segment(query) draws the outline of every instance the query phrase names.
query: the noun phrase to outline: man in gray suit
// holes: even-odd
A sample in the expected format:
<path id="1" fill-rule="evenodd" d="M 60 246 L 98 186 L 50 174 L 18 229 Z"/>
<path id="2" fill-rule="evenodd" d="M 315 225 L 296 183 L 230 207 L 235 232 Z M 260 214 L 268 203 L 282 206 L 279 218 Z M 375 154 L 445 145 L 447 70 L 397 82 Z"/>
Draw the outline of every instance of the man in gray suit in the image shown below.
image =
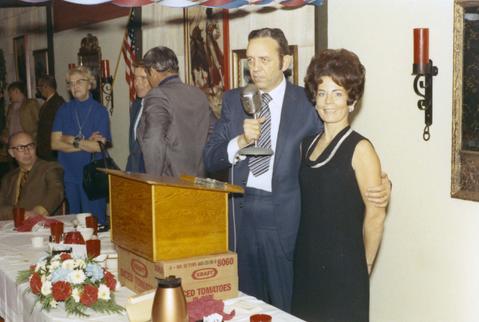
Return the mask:
<path id="1" fill-rule="evenodd" d="M 152 88 L 145 97 L 137 132 L 138 140 L 143 154 L 146 173 L 158 176 L 179 176 L 183 174 L 198 176 L 204 176 L 204 169 L 202 155 L 203 148 L 206 143 L 209 124 L 210 111 L 207 98 L 203 92 L 195 87 L 184 84 L 178 76 L 178 60 L 174 52 L 166 47 L 159 46 L 151 49 L 144 55 L 143 59 L 148 80 Z"/>

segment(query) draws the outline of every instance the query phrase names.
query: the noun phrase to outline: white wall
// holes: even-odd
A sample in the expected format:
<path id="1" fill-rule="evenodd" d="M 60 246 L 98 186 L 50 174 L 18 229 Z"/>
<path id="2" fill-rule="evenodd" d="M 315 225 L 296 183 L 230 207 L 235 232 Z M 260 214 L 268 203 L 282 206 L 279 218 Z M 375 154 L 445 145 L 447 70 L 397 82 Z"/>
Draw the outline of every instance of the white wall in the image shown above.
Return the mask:
<path id="1" fill-rule="evenodd" d="M 477 203 L 450 198 L 452 99 L 453 0 L 397 0 L 393 1 L 371 0 L 329 0 L 329 47 L 334 48 L 343 47 L 354 51 L 359 55 L 367 71 L 366 89 L 361 111 L 352 126 L 371 139 L 381 157 L 383 165 L 393 182 L 393 191 L 382 247 L 371 283 L 371 322 L 424 322 L 479 321 L 479 254 L 477 246 L 479 242 L 479 208 Z M 411 30 L 416 27 L 430 27 L 430 56 L 439 69 L 439 74 L 434 79 L 434 111 L 430 142 L 423 141 L 424 113 L 419 111 L 416 106 L 418 98 L 413 91 L 412 82 L 413 38 Z"/>
<path id="2" fill-rule="evenodd" d="M 34 7 L 32 8 L 16 8 L 0 9 L 0 16 L 1 26 L 0 47 L 4 53 L 6 64 L 6 78 L 7 84 L 17 80 L 16 75 L 16 68 L 14 54 L 13 38 L 24 35 L 26 39 L 26 58 L 28 62 L 29 69 L 30 85 L 30 96 L 34 96 L 36 90 L 33 78 L 34 72 L 34 64 L 32 51 L 34 50 L 47 48 L 46 23 L 46 9 L 43 7 Z"/>

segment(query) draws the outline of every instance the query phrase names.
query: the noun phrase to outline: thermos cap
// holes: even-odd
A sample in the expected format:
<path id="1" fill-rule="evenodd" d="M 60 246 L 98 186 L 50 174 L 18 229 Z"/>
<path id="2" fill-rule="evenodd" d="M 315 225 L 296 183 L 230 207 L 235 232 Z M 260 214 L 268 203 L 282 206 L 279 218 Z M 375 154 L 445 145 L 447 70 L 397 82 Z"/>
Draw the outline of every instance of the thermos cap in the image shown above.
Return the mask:
<path id="1" fill-rule="evenodd" d="M 158 287 L 161 288 L 173 288 L 180 287 L 181 285 L 181 278 L 177 278 L 176 276 L 171 275 L 164 279 L 162 279 L 158 278 Z"/>

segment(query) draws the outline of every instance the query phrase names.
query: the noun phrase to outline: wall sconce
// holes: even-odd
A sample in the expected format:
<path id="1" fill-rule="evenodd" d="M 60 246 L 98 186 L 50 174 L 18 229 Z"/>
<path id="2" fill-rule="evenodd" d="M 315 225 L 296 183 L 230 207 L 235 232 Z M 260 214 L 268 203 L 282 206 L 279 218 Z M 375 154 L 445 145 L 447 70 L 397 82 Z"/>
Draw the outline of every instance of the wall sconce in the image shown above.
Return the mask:
<path id="1" fill-rule="evenodd" d="M 112 114 L 114 105 L 113 102 L 113 77 L 110 75 L 109 60 L 101 60 L 101 89 L 103 96 L 105 100 L 105 105 L 109 105 L 110 107 L 110 114 Z"/>
<path id="2" fill-rule="evenodd" d="M 425 112 L 425 127 L 423 133 L 423 139 L 427 142 L 430 138 L 429 128 L 432 124 L 433 108 L 433 104 L 432 100 L 433 96 L 433 76 L 438 75 L 438 69 L 429 58 L 429 28 L 416 28 L 413 30 L 414 38 L 414 50 L 413 75 L 416 75 L 414 82 L 414 90 L 416 94 L 423 98 L 417 101 L 417 107 Z M 419 81 L 420 77 L 424 77 L 424 80 Z M 419 90 L 421 89 L 425 90 L 422 92 Z"/>

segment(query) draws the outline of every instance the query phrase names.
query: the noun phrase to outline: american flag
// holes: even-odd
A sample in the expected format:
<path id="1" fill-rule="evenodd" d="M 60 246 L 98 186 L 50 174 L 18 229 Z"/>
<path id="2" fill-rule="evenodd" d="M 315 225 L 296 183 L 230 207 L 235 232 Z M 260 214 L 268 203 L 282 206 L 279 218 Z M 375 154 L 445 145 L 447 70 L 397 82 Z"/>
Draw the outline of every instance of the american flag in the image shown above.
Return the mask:
<path id="1" fill-rule="evenodd" d="M 129 19 L 126 32 L 123 40 L 122 51 L 123 56 L 125 61 L 125 77 L 129 88 L 129 92 L 130 102 L 133 102 L 135 98 L 134 80 L 133 63 L 137 58 L 138 49 L 136 45 L 135 20 L 135 11 L 133 8 L 130 13 Z"/>

